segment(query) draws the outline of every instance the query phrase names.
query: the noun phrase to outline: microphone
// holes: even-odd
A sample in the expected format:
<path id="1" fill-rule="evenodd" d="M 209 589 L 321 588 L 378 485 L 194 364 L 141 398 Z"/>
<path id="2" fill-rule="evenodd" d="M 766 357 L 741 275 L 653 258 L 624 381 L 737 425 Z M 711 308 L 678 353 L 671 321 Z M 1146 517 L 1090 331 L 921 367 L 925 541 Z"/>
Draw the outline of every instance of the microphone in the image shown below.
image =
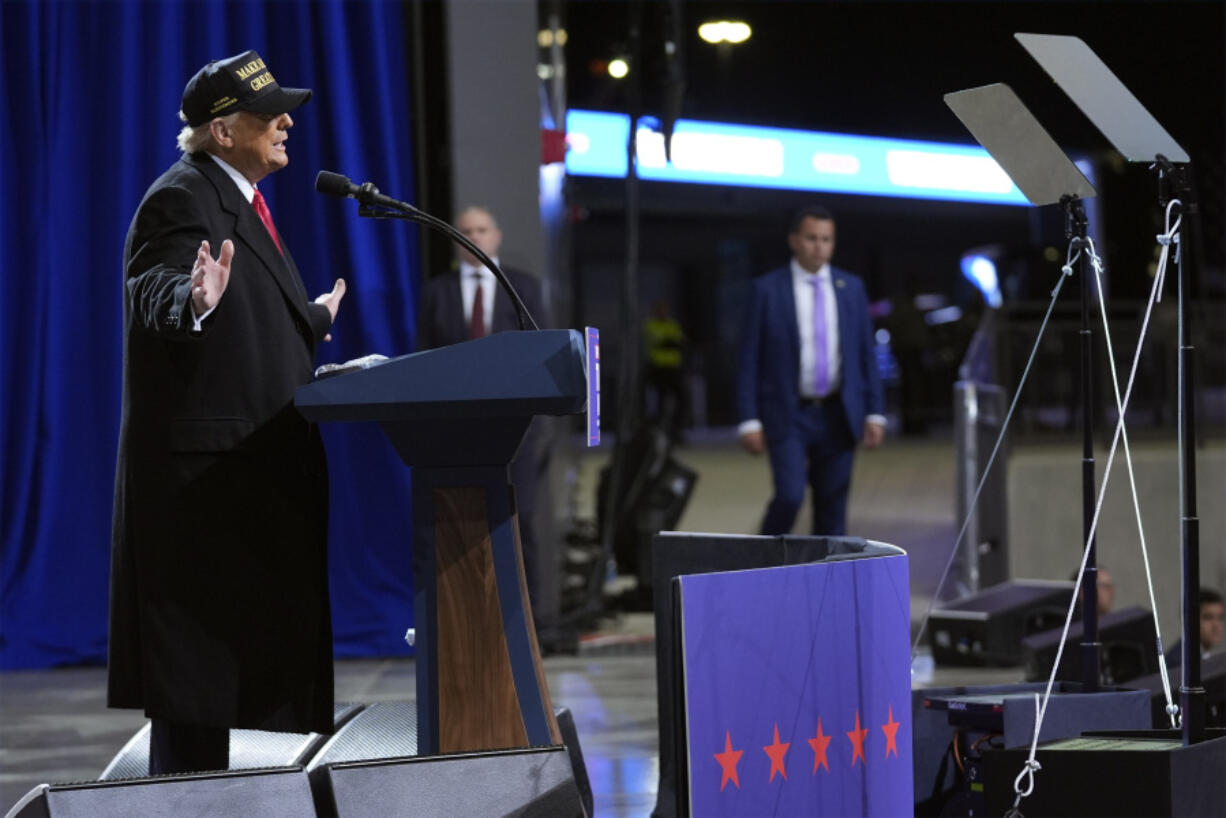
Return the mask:
<path id="1" fill-rule="evenodd" d="M 356 198 L 359 190 L 358 186 L 354 185 L 348 177 L 322 169 L 317 176 L 315 187 L 316 191 L 328 195 L 343 198 Z"/>
<path id="2" fill-rule="evenodd" d="M 317 176 L 315 188 L 317 192 L 341 198 L 354 198 L 364 205 L 370 205 L 400 210 L 416 211 L 411 206 L 381 194 L 373 183 L 367 182 L 359 186 L 354 184 L 348 177 L 329 171 L 321 170 Z"/>
<path id="3" fill-rule="evenodd" d="M 316 191 L 331 196 L 342 198 L 354 198 L 363 206 L 359 208 L 359 215 L 378 218 L 396 218 L 415 222 L 438 230 L 468 250 L 490 270 L 509 296 L 518 318 L 521 329 L 539 329 L 520 297 L 501 269 L 474 243 L 448 223 L 408 204 L 384 195 L 369 181 L 357 186 L 347 177 L 333 172 L 320 170 L 316 180 Z"/>

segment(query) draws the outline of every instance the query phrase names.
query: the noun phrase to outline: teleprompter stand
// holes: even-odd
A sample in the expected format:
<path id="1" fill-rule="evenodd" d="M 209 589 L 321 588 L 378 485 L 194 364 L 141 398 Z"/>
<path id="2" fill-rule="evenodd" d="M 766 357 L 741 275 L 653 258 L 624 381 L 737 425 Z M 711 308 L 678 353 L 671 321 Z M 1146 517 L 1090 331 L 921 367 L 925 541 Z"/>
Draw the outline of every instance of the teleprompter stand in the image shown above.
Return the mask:
<path id="1" fill-rule="evenodd" d="M 992 155 L 1032 204 L 1038 206 L 1059 203 L 1066 213 L 1066 236 L 1077 249 L 1087 249 L 1087 220 L 1082 200 L 1096 195 L 1092 186 L 1008 86 L 1000 83 L 945 95 L 945 101 L 986 150 Z M 1082 677 L 1087 693 L 1097 690 L 1101 649 L 1097 637 L 1097 573 L 1095 540 L 1090 537 L 1095 507 L 1095 461 L 1093 452 L 1092 371 L 1093 331 L 1090 322 L 1091 297 L 1088 252 L 1081 252 L 1081 290 L 1080 373 L 1082 400 L 1082 465 L 1083 543 L 1088 543 L 1089 553 L 1082 587 L 1084 632 Z"/>
<path id="2" fill-rule="evenodd" d="M 587 391 L 583 337 L 571 330 L 511 331 L 459 344 L 391 359 L 382 364 L 299 387 L 294 400 L 302 415 L 316 422 L 378 422 L 405 464 L 412 466 L 418 755 L 561 744 L 561 740 L 542 667 L 524 577 L 516 514 L 507 471 L 533 416 L 578 414 L 586 407 Z"/>
<path id="3" fill-rule="evenodd" d="M 1198 620 L 1199 552 L 1192 401 L 1192 356 L 1188 283 L 1190 259 L 1194 254 L 1196 207 L 1186 153 L 1087 46 L 1077 37 L 1019 34 L 1014 36 L 1122 155 L 1131 161 L 1151 162 L 1159 175 L 1161 204 L 1178 197 L 1185 226 L 1192 223 L 1176 256 L 1179 276 L 1179 409 L 1184 660 L 1181 693 L 1183 720 L 1179 730 L 1143 730 L 1086 732 L 1079 738 L 1065 738 L 1039 745 L 1034 757 L 1039 766 L 1032 789 L 1016 808 L 1015 782 L 1029 755 L 1024 749 L 994 751 L 985 755 L 985 785 L 988 814 L 1063 815 L 1186 815 L 1219 814 L 1226 803 L 1226 731 L 1205 729 L 1205 691 L 1201 684 Z M 1076 194 L 1067 190 L 1066 209 L 1072 222 L 1078 217 L 1067 205 Z M 1089 543 L 1088 567 L 1093 565 L 1093 543 Z M 996 155 L 988 140 L 980 138 L 986 149 Z M 1087 611 L 1093 585 L 1086 589 Z"/>

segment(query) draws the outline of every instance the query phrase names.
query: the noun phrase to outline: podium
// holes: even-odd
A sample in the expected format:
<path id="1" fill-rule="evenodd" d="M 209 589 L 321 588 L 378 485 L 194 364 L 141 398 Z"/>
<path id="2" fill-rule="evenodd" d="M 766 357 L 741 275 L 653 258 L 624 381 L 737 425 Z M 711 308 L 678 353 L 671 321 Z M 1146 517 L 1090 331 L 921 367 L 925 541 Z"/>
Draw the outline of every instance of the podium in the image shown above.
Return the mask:
<path id="1" fill-rule="evenodd" d="M 314 422 L 378 422 L 404 463 L 412 467 L 413 545 L 418 755 L 562 744 L 542 667 L 526 588 L 513 493 L 507 471 L 534 415 L 572 415 L 584 411 L 588 394 L 583 337 L 575 330 L 508 331 L 455 345 L 394 358 L 377 365 L 314 382 L 297 389 L 295 403 L 302 415 Z"/>

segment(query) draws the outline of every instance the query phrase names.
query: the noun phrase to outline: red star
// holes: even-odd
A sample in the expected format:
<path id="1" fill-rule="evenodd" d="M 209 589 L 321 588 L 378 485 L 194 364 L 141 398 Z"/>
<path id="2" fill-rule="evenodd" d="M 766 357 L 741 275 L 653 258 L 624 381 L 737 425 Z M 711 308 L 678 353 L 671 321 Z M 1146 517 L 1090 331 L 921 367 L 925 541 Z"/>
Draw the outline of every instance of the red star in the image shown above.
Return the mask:
<path id="1" fill-rule="evenodd" d="M 731 746 L 730 733 L 726 731 L 726 742 L 724 752 L 713 755 L 722 768 L 722 777 L 720 791 L 724 790 L 726 783 L 730 780 L 739 788 L 739 781 L 737 771 L 737 765 L 744 751 L 734 751 Z"/>
<path id="2" fill-rule="evenodd" d="M 887 742 L 886 757 L 888 758 L 892 749 L 895 757 L 898 757 L 898 753 L 896 741 L 896 735 L 901 723 L 894 721 L 892 714 L 892 704 L 889 709 L 889 721 L 881 727 L 886 737 Z"/>
<path id="3" fill-rule="evenodd" d="M 808 742 L 811 746 L 815 756 L 814 760 L 813 773 L 816 774 L 819 764 L 829 771 L 826 755 L 828 745 L 832 739 L 832 736 L 823 735 L 820 717 L 819 716 L 816 737 L 808 739 Z"/>
<path id="4" fill-rule="evenodd" d="M 853 753 L 852 766 L 854 767 L 857 757 L 866 764 L 866 760 L 864 752 L 864 744 L 868 731 L 867 729 L 861 729 L 858 711 L 857 709 L 855 720 L 855 729 L 846 733 L 853 745 Z"/>
<path id="5" fill-rule="evenodd" d="M 771 759 L 771 766 L 770 775 L 768 782 L 772 780 L 777 770 L 786 781 L 787 778 L 784 757 L 791 743 L 780 743 L 779 738 L 777 722 L 774 727 L 774 737 L 772 745 L 764 746 L 763 749 Z"/>

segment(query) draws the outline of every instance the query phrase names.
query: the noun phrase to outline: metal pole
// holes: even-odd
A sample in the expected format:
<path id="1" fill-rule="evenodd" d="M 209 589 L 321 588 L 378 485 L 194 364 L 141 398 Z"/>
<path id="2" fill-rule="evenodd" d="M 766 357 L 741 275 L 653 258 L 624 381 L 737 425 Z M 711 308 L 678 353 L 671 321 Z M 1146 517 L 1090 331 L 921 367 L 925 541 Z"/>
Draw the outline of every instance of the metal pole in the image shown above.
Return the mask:
<path id="1" fill-rule="evenodd" d="M 1096 692 L 1099 688 L 1101 657 L 1101 644 L 1098 639 L 1096 542 L 1091 536 L 1096 498 L 1095 458 L 1093 452 L 1093 397 L 1092 332 L 1090 320 L 1091 291 L 1086 217 L 1083 203 L 1075 197 L 1069 197 L 1065 204 L 1067 216 L 1067 232 L 1071 240 L 1075 238 L 1081 253 L 1081 324 L 1080 335 L 1083 451 L 1082 464 L 1083 532 L 1081 543 L 1085 543 L 1088 551 L 1082 585 L 1083 638 L 1081 644 L 1082 670 L 1081 676 L 1084 692 Z"/>
<path id="2" fill-rule="evenodd" d="M 1195 230 L 1199 217 L 1190 186 L 1185 184 L 1180 238 L 1182 246 L 1177 247 L 1179 364 L 1178 376 L 1181 516 L 1181 552 L 1184 582 L 1182 598 L 1183 629 L 1182 650 L 1182 684 L 1180 690 L 1183 744 L 1190 745 L 1205 740 L 1206 693 L 1201 680 L 1201 664 L 1199 592 L 1200 580 L 1199 549 L 1199 522 L 1196 498 L 1194 384 L 1194 348 L 1191 329 L 1190 256 L 1196 239 Z"/>

